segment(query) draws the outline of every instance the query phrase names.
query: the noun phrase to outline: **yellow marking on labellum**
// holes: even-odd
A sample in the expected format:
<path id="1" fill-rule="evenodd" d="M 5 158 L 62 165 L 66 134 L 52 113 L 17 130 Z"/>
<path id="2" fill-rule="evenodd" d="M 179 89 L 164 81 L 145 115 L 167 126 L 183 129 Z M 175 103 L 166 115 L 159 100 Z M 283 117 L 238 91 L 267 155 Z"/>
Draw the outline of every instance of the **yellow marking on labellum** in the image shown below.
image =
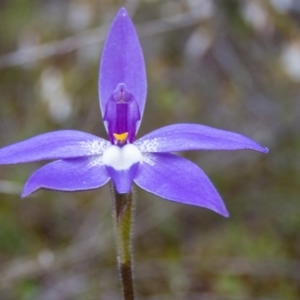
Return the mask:
<path id="1" fill-rule="evenodd" d="M 117 134 L 118 133 L 113 133 L 114 138 L 119 142 L 121 142 L 121 143 L 125 141 L 126 140 L 128 136 L 128 132 L 123 132 L 125 133 Z"/>

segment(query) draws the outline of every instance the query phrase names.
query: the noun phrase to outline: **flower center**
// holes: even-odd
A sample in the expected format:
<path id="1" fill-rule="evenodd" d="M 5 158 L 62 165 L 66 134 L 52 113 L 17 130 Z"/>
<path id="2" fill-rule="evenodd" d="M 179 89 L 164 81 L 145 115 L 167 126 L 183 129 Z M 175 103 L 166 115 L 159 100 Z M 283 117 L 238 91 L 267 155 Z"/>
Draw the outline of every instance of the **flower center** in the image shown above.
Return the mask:
<path id="1" fill-rule="evenodd" d="M 110 167 L 117 171 L 124 170 L 128 170 L 134 165 L 140 162 L 142 158 L 142 155 L 140 151 L 135 145 L 131 144 L 128 144 L 123 147 L 119 147 L 115 145 L 112 145 L 104 151 L 103 156 L 103 162 L 106 167 Z"/>
<path id="2" fill-rule="evenodd" d="M 136 132 L 136 125 L 140 118 L 140 113 L 138 104 L 133 96 L 127 88 L 125 84 L 119 83 L 115 90 L 107 102 L 103 119 L 107 122 L 107 126 L 109 138 L 111 143 L 116 145 L 122 146 L 127 143 L 132 143 L 134 140 Z"/>
<path id="3" fill-rule="evenodd" d="M 120 143 L 121 143 L 125 142 L 128 136 L 128 132 L 126 132 L 121 134 L 113 133 L 113 135 L 117 142 L 118 141 Z"/>

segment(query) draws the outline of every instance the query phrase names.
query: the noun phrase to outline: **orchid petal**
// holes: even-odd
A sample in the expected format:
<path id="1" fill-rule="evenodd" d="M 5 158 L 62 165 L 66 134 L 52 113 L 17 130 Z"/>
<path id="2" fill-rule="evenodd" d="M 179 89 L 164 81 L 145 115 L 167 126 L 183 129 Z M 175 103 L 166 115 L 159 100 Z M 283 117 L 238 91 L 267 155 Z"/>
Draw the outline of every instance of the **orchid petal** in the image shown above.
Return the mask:
<path id="1" fill-rule="evenodd" d="M 138 168 L 138 164 L 136 163 L 131 166 L 126 170 L 115 170 L 114 168 L 110 167 L 106 167 L 107 171 L 113 182 L 117 192 L 120 194 L 124 194 L 129 193 L 132 186 L 133 179 L 136 174 Z"/>
<path id="2" fill-rule="evenodd" d="M 122 83 L 125 84 L 129 91 L 133 95 L 139 106 L 140 113 L 142 117 L 145 104 L 147 88 L 145 65 L 142 51 L 136 31 L 132 22 L 125 8 L 121 8 L 114 20 L 107 38 L 102 55 L 100 68 L 99 89 L 100 104 L 102 115 L 104 117 L 106 104 L 109 99 L 115 90 L 118 84 Z"/>
<path id="3" fill-rule="evenodd" d="M 12 164 L 29 162 L 52 159 L 57 159 L 87 156 L 98 154 L 102 154 L 105 149 L 111 144 L 108 141 L 90 134 L 84 132 L 72 130 L 61 130 L 42 134 L 26 140 L 8 146 L 0 149 L 0 164 Z"/>
<path id="4" fill-rule="evenodd" d="M 134 143 L 140 150 L 142 152 L 171 152 L 191 150 L 239 150 L 243 149 L 248 150 L 253 150 L 265 153 L 267 153 L 268 149 L 261 146 L 252 140 L 240 134 L 228 131 L 218 129 L 202 125 L 192 124 L 174 124 L 176 125 L 171 125 L 155 130 L 141 138 Z"/>
<path id="5" fill-rule="evenodd" d="M 60 191 L 77 191 L 95 189 L 100 187 L 109 181 L 110 178 L 102 161 L 101 156 L 93 156 L 85 158 L 76 158 L 56 161 L 48 164 L 39 169 L 34 173 L 31 176 L 26 183 L 22 193 L 22 197 L 25 197 L 42 188 Z"/>
<path id="6" fill-rule="evenodd" d="M 165 199 L 182 203 L 199 206 L 212 210 L 226 217 L 229 215 L 222 200 L 218 193 L 208 178 L 198 166 L 191 162 L 183 158 L 176 155 L 164 153 L 143 154 L 143 162 L 140 163 L 139 168 L 135 177 L 134 182 L 143 189 Z"/>
<path id="7" fill-rule="evenodd" d="M 103 162 L 106 167 L 108 173 L 113 181 L 113 182 L 118 193 L 128 193 L 130 190 L 132 185 L 133 179 L 137 171 L 138 166 L 142 156 L 140 152 L 137 147 L 132 144 L 127 144 L 121 148 L 117 146 L 113 145 L 106 150 L 103 155 Z"/>

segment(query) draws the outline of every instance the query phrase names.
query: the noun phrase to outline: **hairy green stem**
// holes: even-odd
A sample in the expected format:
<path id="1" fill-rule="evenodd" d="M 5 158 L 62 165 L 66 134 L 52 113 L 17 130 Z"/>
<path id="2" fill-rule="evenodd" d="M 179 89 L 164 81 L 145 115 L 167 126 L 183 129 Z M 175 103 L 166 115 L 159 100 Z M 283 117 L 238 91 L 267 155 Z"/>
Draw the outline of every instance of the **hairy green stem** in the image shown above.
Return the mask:
<path id="1" fill-rule="evenodd" d="M 123 291 L 123 300 L 134 300 L 135 298 L 133 281 L 132 260 L 132 247 L 131 245 L 132 227 L 134 211 L 134 203 L 133 194 L 131 190 L 128 194 L 118 194 L 113 185 L 111 187 L 114 204 L 113 219 L 115 224 L 116 232 L 116 241 L 118 256 L 117 260 L 120 274 L 121 283 Z"/>

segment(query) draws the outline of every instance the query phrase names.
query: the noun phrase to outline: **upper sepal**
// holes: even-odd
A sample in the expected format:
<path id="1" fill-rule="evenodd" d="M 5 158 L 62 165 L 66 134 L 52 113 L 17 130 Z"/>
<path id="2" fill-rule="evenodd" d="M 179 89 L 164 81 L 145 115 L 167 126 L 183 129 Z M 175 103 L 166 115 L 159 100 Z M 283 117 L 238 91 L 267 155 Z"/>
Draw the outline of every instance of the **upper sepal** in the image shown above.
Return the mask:
<path id="1" fill-rule="evenodd" d="M 121 8 L 117 14 L 114 20 L 104 46 L 100 65 L 99 84 L 99 93 L 102 116 L 104 116 L 106 104 L 118 85 L 119 83 L 124 83 L 132 94 L 138 103 L 141 116 L 142 116 L 145 104 L 147 88 L 146 72 L 143 54 L 137 34 L 133 24 L 125 8 Z"/>

